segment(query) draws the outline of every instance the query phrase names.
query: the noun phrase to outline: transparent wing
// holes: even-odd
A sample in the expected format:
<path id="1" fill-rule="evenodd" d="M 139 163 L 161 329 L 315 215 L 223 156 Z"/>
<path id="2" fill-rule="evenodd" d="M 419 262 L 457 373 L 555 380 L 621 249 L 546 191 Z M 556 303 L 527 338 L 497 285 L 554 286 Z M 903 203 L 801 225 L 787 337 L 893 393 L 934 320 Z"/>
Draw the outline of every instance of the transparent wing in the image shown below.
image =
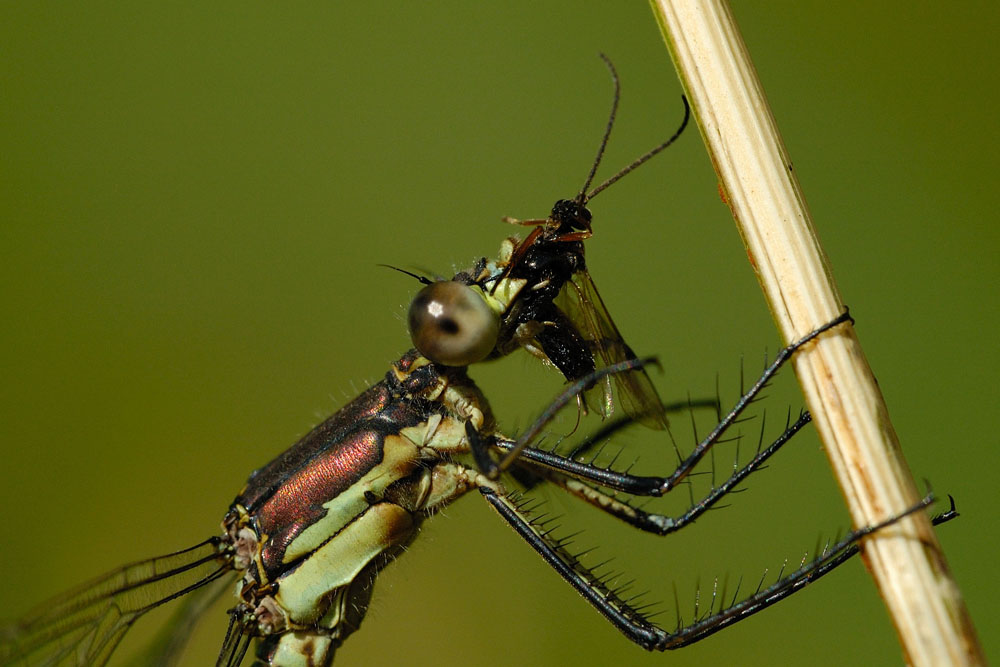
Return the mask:
<path id="1" fill-rule="evenodd" d="M 607 310 L 592 280 L 586 271 L 577 271 L 566 284 L 556 299 L 556 304 L 574 324 L 583 338 L 588 342 L 598 368 L 636 358 L 635 354 L 623 339 Z M 649 428 L 664 429 L 667 424 L 661 399 L 643 367 L 627 372 L 614 374 L 614 382 L 617 386 L 619 402 L 627 414 Z M 589 404 L 598 403 L 603 416 L 610 416 L 614 408 L 614 397 L 611 386 L 611 378 L 607 377 L 586 393 Z"/>
<path id="2" fill-rule="evenodd" d="M 163 624 L 152 641 L 148 642 L 141 653 L 131 657 L 128 663 L 131 667 L 175 667 L 181 664 L 181 658 L 197 623 L 224 593 L 232 594 L 235 572 L 231 572 L 228 576 L 221 576 L 210 583 L 185 596 L 168 621 Z"/>
<path id="3" fill-rule="evenodd" d="M 0 628 L 0 665 L 100 666 L 106 663 L 127 631 L 142 614 L 168 601 L 192 591 L 219 578 L 232 569 L 228 557 L 220 551 L 220 539 L 213 538 L 186 550 L 124 566 L 105 575 L 76 590 L 50 600 L 19 621 Z"/>

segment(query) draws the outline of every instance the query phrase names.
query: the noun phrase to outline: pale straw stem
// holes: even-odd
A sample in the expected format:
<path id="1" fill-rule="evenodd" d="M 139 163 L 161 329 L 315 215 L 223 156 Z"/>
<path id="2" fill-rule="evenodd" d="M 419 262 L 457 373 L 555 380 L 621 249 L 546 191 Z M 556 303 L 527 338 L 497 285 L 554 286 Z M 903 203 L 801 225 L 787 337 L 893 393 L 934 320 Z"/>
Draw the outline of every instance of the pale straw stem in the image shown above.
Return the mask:
<path id="1" fill-rule="evenodd" d="M 792 341 L 838 316 L 844 307 L 760 83 L 727 3 L 723 0 L 651 0 L 654 9 L 752 263 L 784 341 Z M 852 326 L 843 324 L 795 354 L 794 367 L 856 527 L 872 525 L 914 506 L 922 498 L 905 461 L 880 391 Z M 926 513 L 918 512 L 864 540 L 863 556 L 892 617 L 908 664 L 925 666 L 986 664 L 974 628 Z"/>

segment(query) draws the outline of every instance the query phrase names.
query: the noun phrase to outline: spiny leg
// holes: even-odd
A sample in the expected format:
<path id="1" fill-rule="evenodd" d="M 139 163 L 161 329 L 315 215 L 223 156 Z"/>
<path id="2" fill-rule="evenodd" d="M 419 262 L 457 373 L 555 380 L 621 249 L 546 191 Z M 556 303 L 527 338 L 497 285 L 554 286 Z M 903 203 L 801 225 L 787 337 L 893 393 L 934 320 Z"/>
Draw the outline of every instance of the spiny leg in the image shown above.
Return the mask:
<path id="1" fill-rule="evenodd" d="M 527 447 L 551 419 L 555 410 L 566 403 L 556 400 L 514 444 L 494 440 L 493 444 L 506 452 L 500 467 L 505 468 L 504 464 L 515 459 L 528 461 L 532 464 L 553 469 L 574 478 L 589 481 L 609 489 L 640 496 L 661 496 L 673 489 L 688 476 L 713 445 L 719 443 L 728 429 L 738 422 L 741 415 L 795 351 L 824 332 L 844 322 L 853 321 L 846 310 L 841 315 L 781 350 L 773 361 L 756 381 L 736 402 L 734 406 L 678 466 L 671 474 L 665 477 L 636 475 L 620 472 L 578 461 L 554 453 Z M 578 386 L 608 374 L 612 367 L 607 367 L 575 383 L 560 396 L 560 400 L 570 395 Z M 786 433 L 778 439 L 789 437 L 795 433 Z"/>
<path id="2" fill-rule="evenodd" d="M 667 477 L 636 475 L 628 472 L 618 471 L 608 466 L 600 466 L 593 463 L 576 460 L 571 455 L 564 455 L 548 450 L 526 447 L 520 452 L 519 461 L 533 469 L 547 469 L 575 479 L 592 483 L 613 491 L 639 496 L 657 496 L 664 495 L 662 489 L 677 473 Z M 803 412 L 794 423 L 786 424 L 785 430 L 766 448 L 760 450 L 754 460 L 747 464 L 746 469 L 734 473 L 731 487 L 724 484 L 728 490 L 760 465 L 810 421 L 811 417 L 808 412 Z M 495 446 L 504 451 L 510 451 L 513 447 L 513 442 L 498 438 L 494 442 Z M 722 441 L 717 435 L 711 444 L 718 444 Z"/>
<path id="3" fill-rule="evenodd" d="M 693 623 L 668 632 L 649 621 L 641 611 L 634 607 L 603 579 L 581 563 L 578 558 L 566 550 L 566 542 L 553 538 L 543 522 L 531 519 L 529 510 L 512 495 L 501 495 L 488 488 L 480 488 L 480 492 L 505 521 L 568 583 L 576 589 L 589 603 L 630 640 L 648 650 L 669 650 L 693 643 L 755 614 L 798 591 L 848 560 L 859 551 L 859 540 L 894 523 L 909 514 L 924 509 L 934 500 L 930 495 L 913 507 L 880 523 L 854 531 L 791 574 L 782 577 L 772 585 L 697 620 Z M 934 523 L 942 523 L 958 516 L 952 503 L 951 510 L 934 519 Z"/>
<path id="4" fill-rule="evenodd" d="M 641 423 L 631 416 L 623 416 L 608 420 L 578 443 L 566 454 L 561 457 L 566 460 L 574 460 L 596 447 L 602 447 L 617 433 Z M 710 399 L 691 399 L 681 402 L 665 403 L 662 407 L 665 414 L 702 409 L 711 409 L 715 411 L 717 418 L 721 418 L 721 408 L 718 396 Z M 520 465 L 524 461 L 520 461 L 509 471 L 526 492 L 548 477 L 535 472 L 537 465 Z M 493 441 L 500 449 L 508 450 L 512 442 L 498 438 Z M 528 447 L 525 451 L 532 452 L 543 451 Z M 532 458 L 530 452 L 525 458 Z"/>
<path id="5" fill-rule="evenodd" d="M 645 647 L 653 644 L 661 631 L 644 617 L 590 569 L 583 565 L 576 556 L 567 551 L 564 543 L 552 537 L 542 520 L 532 520 L 524 501 L 510 494 L 500 495 L 489 489 L 480 488 L 480 492 L 505 521 L 568 583 L 610 622 L 631 640 Z"/>
<path id="6" fill-rule="evenodd" d="M 605 442 L 613 435 L 623 430 L 641 423 L 631 416 L 624 416 L 610 419 L 576 445 L 564 458 L 575 459 L 597 446 Z M 663 404 L 662 409 L 665 414 L 669 414 L 697 409 L 712 409 L 717 412 L 717 418 L 721 419 L 721 406 L 720 401 L 718 397 L 709 399 L 698 399 L 668 403 Z"/>
<path id="7" fill-rule="evenodd" d="M 534 449 L 526 449 L 522 452 L 520 462 L 528 467 L 531 471 L 600 509 L 644 531 L 660 535 L 673 533 L 691 523 L 731 492 L 753 472 L 758 469 L 812 419 L 808 413 L 803 412 L 794 423 L 789 424 L 778 438 L 765 448 L 759 449 L 755 456 L 741 467 L 736 468 L 728 478 L 713 488 L 701 499 L 693 504 L 683 513 L 675 517 L 652 513 L 637 508 L 602 489 L 584 483 L 591 482 L 612 490 L 623 490 L 621 480 L 629 475 L 575 461 L 571 461 L 551 452 Z M 508 442 L 497 442 L 501 450 L 512 445 Z"/>
<path id="8" fill-rule="evenodd" d="M 491 434 L 487 435 L 482 434 L 469 422 L 465 423 L 466 436 L 474 459 L 479 470 L 491 480 L 495 480 L 518 460 L 521 451 L 538 438 L 544 428 L 566 404 L 572 401 L 596 381 L 607 376 L 639 368 L 649 364 L 657 363 L 654 357 L 642 359 L 634 359 L 618 362 L 597 370 L 572 383 L 550 403 L 536 420 L 510 447 L 499 462 L 494 462 L 487 450 L 496 443 L 497 438 Z"/>
<path id="9" fill-rule="evenodd" d="M 743 412 L 780 369 L 792 356 L 797 350 L 823 333 L 845 322 L 854 322 L 847 309 L 841 315 L 787 346 L 780 351 L 774 360 L 764 371 L 758 379 L 737 401 L 731 410 L 719 422 L 716 426 L 694 449 L 680 464 L 671 475 L 663 479 L 653 486 L 648 488 L 645 493 L 639 492 L 638 495 L 649 495 L 658 496 L 668 492 L 684 479 L 701 460 L 705 454 L 738 419 Z"/>
<path id="10" fill-rule="evenodd" d="M 782 349 L 750 389 L 746 391 L 706 438 L 699 442 L 688 457 L 683 460 L 671 475 L 663 477 L 633 476 L 584 465 L 589 468 L 589 473 L 581 469 L 580 475 L 592 474 L 596 483 L 636 495 L 660 496 L 669 491 L 682 481 L 701 460 L 707 452 L 738 419 L 744 411 L 795 351 L 824 332 L 844 322 L 854 322 L 846 309 L 841 315 Z M 470 423 L 466 423 L 466 433 L 477 468 L 490 479 L 496 479 L 516 462 L 531 442 L 535 441 L 545 427 L 563 407 L 600 379 L 616 373 L 624 372 L 657 362 L 654 358 L 625 360 L 599 369 L 572 383 L 550 404 L 527 430 L 507 449 L 500 462 L 494 462 L 487 450 L 497 442 L 493 436 L 480 434 Z M 609 485 L 596 479 L 610 472 Z M 615 486 L 616 477 L 622 487 Z M 573 474 L 568 470 L 562 470 L 568 474 Z"/>
<path id="11" fill-rule="evenodd" d="M 797 592 L 842 565 L 860 552 L 862 539 L 897 522 L 904 517 L 928 507 L 934 502 L 934 495 L 929 493 L 920 502 L 903 512 L 876 524 L 852 531 L 832 546 L 827 546 L 811 561 L 802 564 L 798 570 L 778 579 L 775 583 L 762 590 L 759 586 L 754 594 L 739 602 L 735 602 L 738 591 L 729 607 L 723 608 L 673 632 L 668 634 L 671 638 L 661 646 L 653 647 L 659 650 L 675 649 L 694 643 L 761 611 Z M 948 510 L 932 517 L 932 525 L 940 525 L 958 517 L 953 496 L 949 496 L 950 506 Z"/>

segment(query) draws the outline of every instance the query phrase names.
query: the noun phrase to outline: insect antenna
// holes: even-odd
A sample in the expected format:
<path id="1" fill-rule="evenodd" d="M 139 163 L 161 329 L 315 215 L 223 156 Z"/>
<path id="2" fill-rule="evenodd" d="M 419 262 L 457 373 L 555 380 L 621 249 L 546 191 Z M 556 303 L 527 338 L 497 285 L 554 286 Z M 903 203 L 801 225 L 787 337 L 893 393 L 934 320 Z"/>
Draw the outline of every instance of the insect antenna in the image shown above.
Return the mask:
<path id="1" fill-rule="evenodd" d="M 584 201 L 588 201 L 635 169 L 637 168 L 668 147 L 678 139 L 685 129 L 690 117 L 690 107 L 685 95 L 681 96 L 684 107 L 684 116 L 679 127 L 671 137 L 664 142 L 637 158 L 632 162 L 584 196 Z"/>
<path id="2" fill-rule="evenodd" d="M 612 108 L 598 150 L 587 177 L 576 199 L 580 204 L 585 204 L 593 195 L 588 195 L 587 191 L 593 181 L 607 145 L 614 123 L 620 98 L 620 81 L 613 63 L 604 53 L 598 54 L 610 71 L 614 88 Z"/>
<path id="3" fill-rule="evenodd" d="M 583 186 L 574 201 L 584 205 L 597 195 L 668 147 L 682 134 L 690 118 L 690 107 L 686 97 L 682 94 L 682 100 L 684 107 L 684 116 L 680 125 L 673 135 L 664 142 L 637 158 L 622 169 L 589 192 L 587 191 L 593 181 L 605 151 L 615 120 L 620 98 L 620 81 L 612 61 L 605 54 L 599 53 L 600 58 L 604 61 L 610 72 L 614 88 L 612 108 L 595 158 Z"/>

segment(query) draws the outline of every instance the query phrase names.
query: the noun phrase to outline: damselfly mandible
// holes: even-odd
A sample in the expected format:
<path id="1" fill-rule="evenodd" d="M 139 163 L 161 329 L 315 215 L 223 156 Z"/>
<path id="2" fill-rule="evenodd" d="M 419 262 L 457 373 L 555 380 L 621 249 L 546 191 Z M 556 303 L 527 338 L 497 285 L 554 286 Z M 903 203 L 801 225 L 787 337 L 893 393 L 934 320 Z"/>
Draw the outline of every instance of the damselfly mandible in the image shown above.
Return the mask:
<path id="1" fill-rule="evenodd" d="M 676 140 L 687 123 L 688 109 L 676 134 L 604 183 L 590 190 L 617 109 L 618 83 L 612 67 L 616 98 L 597 159 L 577 197 L 558 201 L 547 218 L 512 222 L 533 227 L 524 240 L 506 238 L 496 259 L 484 258 L 446 282 L 419 278 L 425 285 L 411 304 L 409 321 L 414 347 L 393 364 L 384 377 L 271 462 L 253 472 L 223 518 L 221 534 L 177 553 L 125 566 L 44 605 L 21 620 L 1 629 L 0 660 L 3 664 L 104 665 L 134 622 L 152 608 L 190 593 L 185 611 L 194 614 L 201 598 L 220 594 L 236 578 L 236 599 L 217 665 L 240 666 L 252 642 L 258 639 L 257 664 L 276 666 L 329 665 L 337 648 L 363 621 L 377 574 L 414 539 L 423 520 L 461 496 L 475 490 L 539 555 L 630 640 L 649 650 L 672 649 L 697 641 L 790 595 L 851 557 L 858 539 L 881 526 L 856 531 L 774 585 L 696 619 L 693 624 L 668 632 L 650 621 L 603 578 L 590 570 L 537 520 L 503 477 L 509 471 L 525 486 L 547 482 L 644 531 L 666 536 L 692 522 L 752 473 L 810 420 L 804 413 L 775 440 L 675 518 L 641 510 L 617 495 L 660 496 L 681 483 L 794 351 L 817 336 L 850 320 L 846 314 L 783 350 L 760 378 L 670 475 L 641 476 L 586 462 L 574 453 L 565 455 L 536 446 L 543 427 L 568 402 L 609 417 L 618 404 L 630 419 L 656 429 L 666 428 L 665 411 L 644 367 L 617 330 L 587 271 L 583 243 L 592 235 L 589 199 Z M 523 350 L 558 370 L 571 385 L 516 439 L 500 432 L 485 397 L 465 370 L 471 365 Z M 162 649 L 167 660 L 180 654 L 183 637 Z"/>

